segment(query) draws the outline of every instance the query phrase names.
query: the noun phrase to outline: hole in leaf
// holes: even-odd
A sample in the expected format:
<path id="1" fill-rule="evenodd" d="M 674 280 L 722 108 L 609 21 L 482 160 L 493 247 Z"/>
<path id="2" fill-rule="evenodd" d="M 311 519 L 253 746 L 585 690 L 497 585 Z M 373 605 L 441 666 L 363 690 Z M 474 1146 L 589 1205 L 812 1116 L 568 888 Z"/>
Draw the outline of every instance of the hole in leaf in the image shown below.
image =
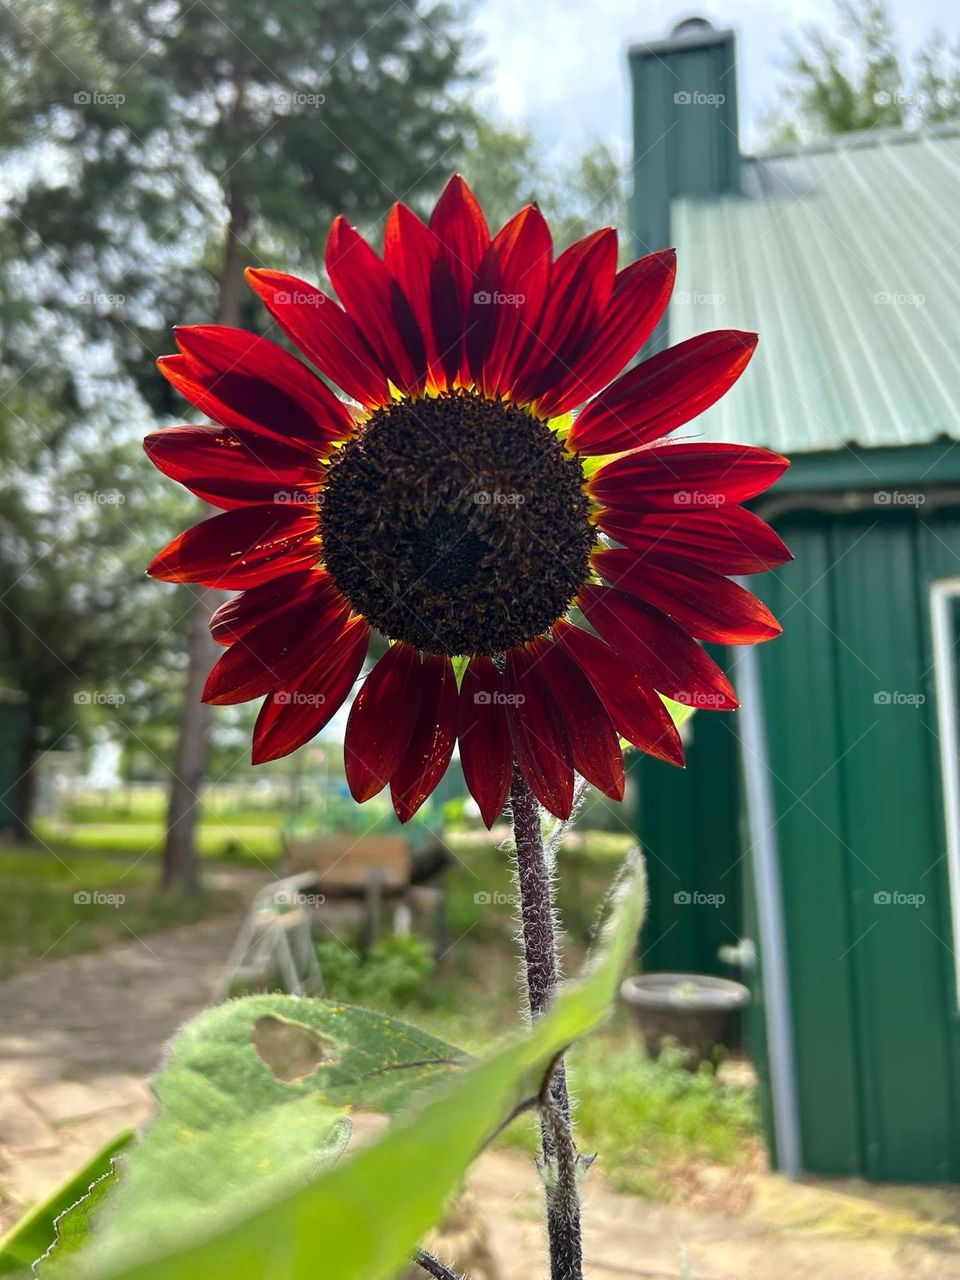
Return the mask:
<path id="1" fill-rule="evenodd" d="M 277 1079 L 289 1083 L 310 1075 L 320 1066 L 336 1061 L 339 1055 L 336 1044 L 322 1036 L 306 1025 L 289 1021 L 273 1015 L 264 1015 L 257 1020 L 252 1030 L 251 1039 L 255 1049 Z"/>

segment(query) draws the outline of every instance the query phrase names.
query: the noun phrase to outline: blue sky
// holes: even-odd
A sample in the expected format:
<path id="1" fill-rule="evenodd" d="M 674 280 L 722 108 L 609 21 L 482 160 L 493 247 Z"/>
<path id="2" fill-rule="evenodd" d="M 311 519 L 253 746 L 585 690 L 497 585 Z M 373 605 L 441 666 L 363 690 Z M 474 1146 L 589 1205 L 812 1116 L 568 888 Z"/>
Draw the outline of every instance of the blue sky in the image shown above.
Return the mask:
<path id="1" fill-rule="evenodd" d="M 722 8 L 688 9 L 660 0 L 639 5 L 633 0 L 582 0 L 473 0 L 470 9 L 473 25 L 484 41 L 484 57 L 494 80 L 486 100 L 506 121 L 528 123 L 547 154 L 581 149 L 598 137 L 610 142 L 622 159 L 629 155 L 628 96 L 626 50 L 631 44 L 665 36 L 677 21 L 697 11 L 719 26 L 733 26 L 738 33 L 742 135 L 748 148 L 758 143 L 761 112 L 775 103 L 785 39 L 810 21 L 830 27 L 837 21 L 830 0 L 728 0 Z M 950 44 L 956 44 L 960 22 L 952 0 L 892 0 L 891 9 L 907 56 L 936 27 L 947 32 Z"/>

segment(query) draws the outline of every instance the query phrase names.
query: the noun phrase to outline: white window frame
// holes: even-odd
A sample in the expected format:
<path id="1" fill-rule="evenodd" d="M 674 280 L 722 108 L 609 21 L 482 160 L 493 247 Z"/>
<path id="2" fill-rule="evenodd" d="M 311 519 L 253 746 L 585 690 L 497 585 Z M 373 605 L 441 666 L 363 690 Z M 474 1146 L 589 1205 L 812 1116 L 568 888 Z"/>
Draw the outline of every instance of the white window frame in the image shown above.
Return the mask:
<path id="1" fill-rule="evenodd" d="M 960 1009 L 960 704 L 960 689 L 957 676 L 957 666 L 960 656 L 956 653 L 950 606 L 952 601 L 960 598 L 960 576 L 933 581 L 930 586 L 930 600 L 933 657 L 944 812 L 952 934 L 952 953 L 954 957 L 955 997 Z"/>

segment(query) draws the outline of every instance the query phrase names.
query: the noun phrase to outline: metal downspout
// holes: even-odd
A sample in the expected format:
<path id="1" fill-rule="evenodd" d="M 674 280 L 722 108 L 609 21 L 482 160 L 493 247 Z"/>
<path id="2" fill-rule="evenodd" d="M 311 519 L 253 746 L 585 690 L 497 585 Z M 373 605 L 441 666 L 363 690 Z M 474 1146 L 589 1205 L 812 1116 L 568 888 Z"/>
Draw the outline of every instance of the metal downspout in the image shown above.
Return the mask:
<path id="1" fill-rule="evenodd" d="M 751 858 L 756 896 L 773 1118 L 779 1168 L 788 1177 L 795 1180 L 803 1169 L 785 931 L 776 828 L 758 659 L 755 648 L 746 647 L 735 651 L 734 667 L 742 704 L 739 714 Z"/>

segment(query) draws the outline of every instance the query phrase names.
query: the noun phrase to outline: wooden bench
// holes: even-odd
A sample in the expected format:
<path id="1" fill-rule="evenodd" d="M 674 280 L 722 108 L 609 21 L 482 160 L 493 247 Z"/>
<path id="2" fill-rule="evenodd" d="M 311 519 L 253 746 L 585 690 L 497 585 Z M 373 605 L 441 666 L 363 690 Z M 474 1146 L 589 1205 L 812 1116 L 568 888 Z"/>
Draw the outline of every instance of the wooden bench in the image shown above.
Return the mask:
<path id="1" fill-rule="evenodd" d="M 287 855 L 291 873 L 316 872 L 318 889 L 325 894 L 336 896 L 358 891 L 366 892 L 372 884 L 377 884 L 381 891 L 403 891 L 410 885 L 413 859 L 409 841 L 403 834 L 370 835 L 334 834 L 309 838 L 287 840 Z"/>

